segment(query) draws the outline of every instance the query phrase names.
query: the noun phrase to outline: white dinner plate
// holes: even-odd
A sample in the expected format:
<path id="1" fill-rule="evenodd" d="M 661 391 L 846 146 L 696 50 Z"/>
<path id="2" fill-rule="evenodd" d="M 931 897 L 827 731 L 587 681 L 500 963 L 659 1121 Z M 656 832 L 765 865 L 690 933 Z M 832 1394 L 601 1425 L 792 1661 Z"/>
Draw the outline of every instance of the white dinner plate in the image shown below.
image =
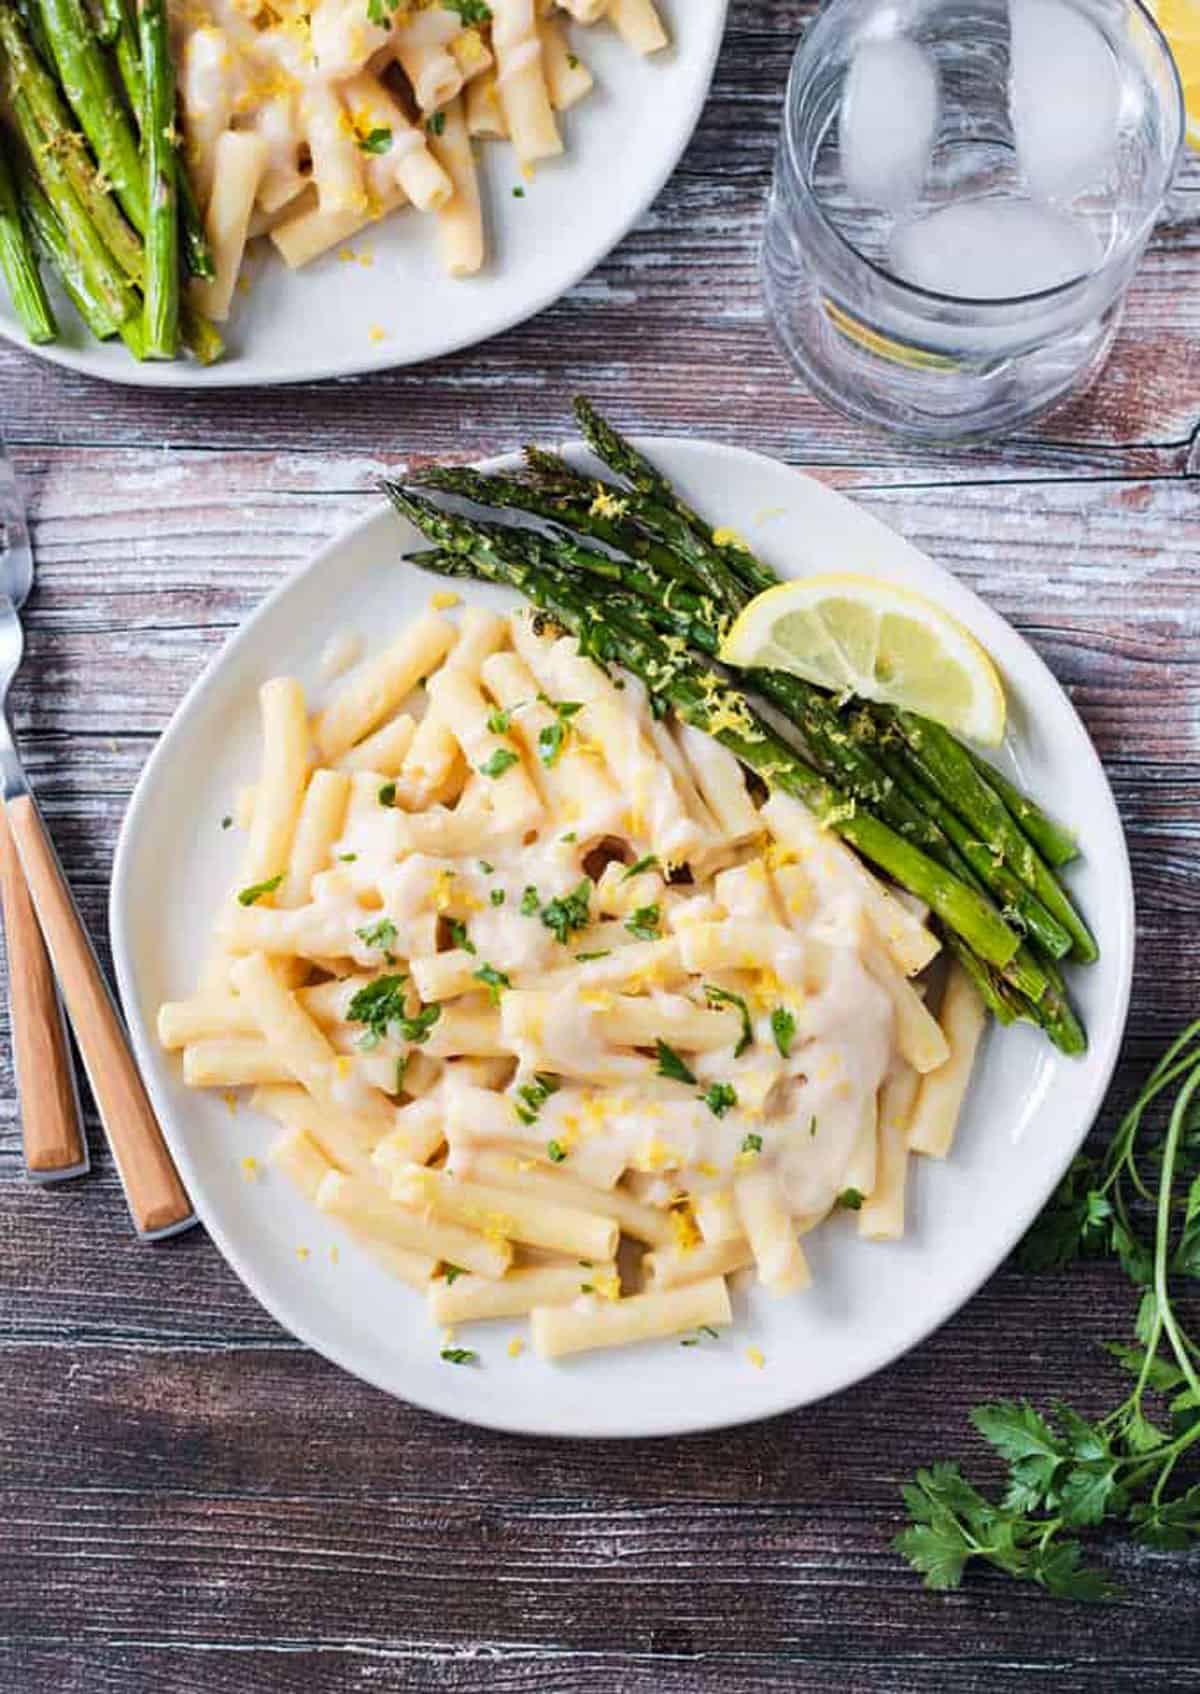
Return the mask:
<path id="1" fill-rule="evenodd" d="M 607 25 L 572 30 L 572 38 L 596 80 L 591 94 L 560 118 L 565 144 L 563 156 L 540 164 L 531 183 L 521 179 L 508 144 L 488 140 L 478 147 L 489 259 L 477 278 L 450 279 L 439 262 L 434 218 L 407 209 L 391 216 L 297 273 L 289 272 L 268 242 L 257 243 L 245 274 L 249 291 L 236 293 L 233 317 L 222 329 L 228 352 L 207 370 L 190 359 L 136 363 L 120 342 L 97 343 L 51 284 L 62 339 L 30 352 L 79 371 L 134 386 L 197 387 L 263 385 L 346 376 L 418 363 L 480 342 L 544 310 L 591 271 L 644 213 L 671 175 L 701 117 L 723 33 L 728 0 L 658 0 L 673 45 L 647 58 L 638 57 Z M 28 346 L 4 290 L 0 288 L 0 335 Z"/>
<path id="2" fill-rule="evenodd" d="M 1031 1027 L 988 1030 L 955 1144 L 947 1161 L 914 1160 L 905 1239 L 887 1246 L 859 1241 L 849 1215 L 835 1216 L 805 1240 L 814 1282 L 805 1294 L 778 1299 L 757 1288 L 735 1297 L 736 1324 L 716 1341 L 681 1349 L 677 1340 L 541 1363 L 528 1348 L 514 1361 L 505 1350 L 520 1321 L 460 1326 L 459 1339 L 482 1356 L 473 1369 L 444 1364 L 420 1295 L 392 1281 L 270 1170 L 248 1182 L 238 1165 L 247 1153 L 262 1159 L 276 1130 L 245 1108 L 183 1088 L 178 1057 L 160 1052 L 153 1032 L 157 1004 L 192 991 L 218 904 L 236 878 L 241 842 L 220 827 L 239 787 L 253 779 L 258 756 L 257 687 L 273 674 L 295 673 L 320 703 L 319 656 L 332 631 L 354 630 L 376 649 L 443 585 L 400 560 L 419 538 L 385 507 L 358 523 L 271 594 L 192 689 L 148 763 L 124 819 L 110 901 L 116 970 L 138 1057 L 173 1153 L 202 1220 L 233 1269 L 284 1327 L 346 1369 L 404 1399 L 467 1421 L 515 1431 L 580 1436 L 675 1434 L 741 1422 L 796 1407 L 848 1386 L 899 1356 L 952 1314 L 1000 1264 L 1038 1212 L 1094 1120 L 1113 1068 L 1126 1016 L 1132 969 L 1133 899 L 1126 846 L 1108 783 L 1082 724 L 1046 666 L 1019 634 L 948 573 L 857 506 L 815 480 L 752 452 L 685 441 L 647 440 L 643 445 L 697 507 L 735 528 L 784 576 L 835 568 L 878 573 L 934 596 L 970 627 L 995 658 L 1007 685 L 1011 724 L 1003 764 L 1079 830 L 1086 852 L 1068 879 L 1101 945 L 1099 964 L 1067 973 L 1091 1040 L 1086 1058 L 1064 1059 Z M 456 583 L 466 599 L 504 609 L 515 597 L 493 587 Z"/>

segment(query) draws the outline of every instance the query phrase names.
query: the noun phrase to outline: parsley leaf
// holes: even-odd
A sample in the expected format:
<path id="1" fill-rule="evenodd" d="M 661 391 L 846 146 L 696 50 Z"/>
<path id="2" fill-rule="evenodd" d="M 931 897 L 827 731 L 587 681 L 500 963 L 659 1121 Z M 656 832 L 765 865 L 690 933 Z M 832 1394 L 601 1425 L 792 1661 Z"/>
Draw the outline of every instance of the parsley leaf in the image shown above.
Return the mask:
<path id="1" fill-rule="evenodd" d="M 485 0 L 441 0 L 443 8 L 456 13 L 465 25 L 482 25 L 491 21 L 493 15 Z"/>
<path id="2" fill-rule="evenodd" d="M 734 1051 L 734 1057 L 740 1057 L 744 1051 L 752 1045 L 754 1039 L 753 1028 L 746 1000 L 740 995 L 711 984 L 704 984 L 704 990 L 708 1004 L 713 1007 L 727 1005 L 737 1008 L 740 1012 L 742 1024 L 741 1033 Z"/>
<path id="3" fill-rule="evenodd" d="M 737 1105 L 738 1098 L 734 1087 L 727 1083 L 718 1082 L 711 1085 L 701 1097 L 712 1113 L 719 1118 L 723 1117 L 728 1110 Z"/>
<path id="4" fill-rule="evenodd" d="M 655 1042 L 658 1062 L 656 1074 L 683 1083 L 694 1085 L 697 1079 L 694 1074 L 675 1050 L 660 1038 Z"/>
<path id="5" fill-rule="evenodd" d="M 497 735 L 506 735 L 511 724 L 512 710 L 505 710 L 498 708 L 493 708 L 487 718 L 487 726 L 490 732 Z"/>
<path id="6" fill-rule="evenodd" d="M 345 1013 L 346 1021 L 363 1023 L 367 1027 L 357 1043 L 363 1049 L 374 1047 L 386 1034 L 388 1025 L 405 1017 L 405 975 L 383 974 L 359 989 L 350 1000 Z"/>
<path id="7" fill-rule="evenodd" d="M 454 918 L 447 918 L 447 927 L 454 946 L 472 955 L 476 954 L 477 949 L 470 939 L 464 922 Z"/>
<path id="8" fill-rule="evenodd" d="M 783 1006 L 778 1006 L 773 1009 L 770 1019 L 771 1030 L 777 1047 L 781 1056 L 786 1059 L 790 1056 L 791 1045 L 795 1035 L 796 1021 L 793 1013 Z"/>
<path id="9" fill-rule="evenodd" d="M 489 896 L 490 904 L 494 907 L 500 907 L 505 903 L 506 897 L 505 889 L 496 888 L 491 890 Z"/>
<path id="10" fill-rule="evenodd" d="M 606 949 L 597 951 L 576 953 L 574 957 L 577 962 L 589 962 L 610 956 L 611 950 Z"/>
<path id="11" fill-rule="evenodd" d="M 521 898 L 519 909 L 522 915 L 529 916 L 536 915 L 540 908 L 540 897 L 536 888 L 532 885 L 526 885 Z"/>
<path id="12" fill-rule="evenodd" d="M 277 890 L 283 881 L 283 872 L 271 878 L 246 887 L 239 891 L 237 898 L 239 905 L 246 907 L 252 906 L 262 897 Z"/>
<path id="13" fill-rule="evenodd" d="M 415 1045 L 420 1045 L 427 1041 L 431 1031 L 441 1015 L 441 1005 L 437 1003 L 423 1005 L 417 1013 L 411 1016 L 403 1016 L 398 1020 L 401 1038 Z"/>
<path id="14" fill-rule="evenodd" d="M 472 974 L 474 978 L 486 986 L 489 1000 L 492 1005 L 499 1005 L 501 990 L 511 988 L 511 981 L 507 974 L 498 970 L 489 963 L 485 963 Z"/>
<path id="15" fill-rule="evenodd" d="M 655 941 L 659 939 L 659 926 L 661 918 L 660 906 L 656 904 L 636 909 L 625 925 L 626 930 L 636 938 L 643 941 Z"/>
<path id="16" fill-rule="evenodd" d="M 857 1211 L 861 1209 L 865 1198 L 859 1190 L 853 1187 L 848 1187 L 840 1192 L 836 1199 L 835 1204 L 838 1209 Z"/>
<path id="17" fill-rule="evenodd" d="M 434 111 L 426 120 L 426 128 L 428 132 L 436 136 L 440 136 L 445 132 L 446 116 L 444 111 Z"/>
<path id="18" fill-rule="evenodd" d="M 391 943 L 395 941 L 398 933 L 395 925 L 390 918 L 384 917 L 372 925 L 357 928 L 354 933 L 366 946 L 380 949 L 389 963 L 394 962 L 394 956 L 389 950 Z"/>
<path id="19" fill-rule="evenodd" d="M 221 829 L 224 831 L 232 827 L 234 822 L 232 815 L 226 814 L 221 818 Z"/>
<path id="20" fill-rule="evenodd" d="M 462 1268 L 456 1265 L 447 1262 L 444 1266 L 444 1278 L 448 1286 L 452 1286 L 455 1281 L 461 1276 L 466 1274 Z"/>
<path id="21" fill-rule="evenodd" d="M 590 920 L 590 897 L 592 886 L 590 878 L 585 877 L 569 894 L 554 898 L 541 908 L 541 921 L 560 943 L 565 945 L 572 934 L 587 927 Z"/>
<path id="22" fill-rule="evenodd" d="M 744 1136 L 739 1149 L 742 1154 L 757 1154 L 762 1152 L 763 1140 L 761 1134 L 750 1132 Z"/>
<path id="23" fill-rule="evenodd" d="M 475 1350 L 459 1347 L 448 1347 L 441 1350 L 440 1356 L 443 1361 L 456 1365 L 469 1365 L 478 1362 L 479 1356 Z"/>
<path id="24" fill-rule="evenodd" d="M 538 747 L 540 760 L 548 768 L 553 767 L 561 753 L 573 718 L 582 708 L 583 702 L 555 702 L 542 693 L 537 696 L 540 703 L 550 708 L 555 713 L 555 723 L 542 727 L 538 736 Z"/>
<path id="25" fill-rule="evenodd" d="M 396 801 L 397 785 L 393 780 L 380 786 L 377 794 L 378 804 L 383 807 L 394 808 Z"/>
<path id="26" fill-rule="evenodd" d="M 492 779 L 497 779 L 513 766 L 519 763 L 519 755 L 510 749 L 498 748 L 478 768 L 480 773 Z"/>
<path id="27" fill-rule="evenodd" d="M 558 1164 L 565 1161 L 567 1154 L 560 1141 L 552 1139 L 547 1142 L 547 1155 L 551 1163 Z"/>
<path id="28" fill-rule="evenodd" d="M 359 138 L 357 144 L 360 151 L 367 155 L 376 156 L 384 154 L 390 150 L 393 144 L 393 133 L 390 127 L 377 127 Z"/>
<path id="29" fill-rule="evenodd" d="M 515 1092 L 525 1105 L 515 1107 L 516 1114 L 520 1121 L 527 1126 L 532 1125 L 546 1099 L 561 1087 L 561 1080 L 551 1073 L 539 1072 L 534 1075 L 534 1081 L 519 1086 Z"/>
<path id="30" fill-rule="evenodd" d="M 557 762 L 563 747 L 567 731 L 564 723 L 560 720 L 552 724 L 545 725 L 538 733 L 537 741 L 539 757 L 544 766 L 551 768 Z"/>
<path id="31" fill-rule="evenodd" d="M 623 883 L 644 872 L 660 864 L 656 854 L 650 853 L 640 858 L 625 870 L 619 881 Z"/>
<path id="32" fill-rule="evenodd" d="M 494 873 L 495 867 L 492 863 L 484 859 L 479 859 L 477 862 L 478 868 L 483 875 L 490 875 Z"/>

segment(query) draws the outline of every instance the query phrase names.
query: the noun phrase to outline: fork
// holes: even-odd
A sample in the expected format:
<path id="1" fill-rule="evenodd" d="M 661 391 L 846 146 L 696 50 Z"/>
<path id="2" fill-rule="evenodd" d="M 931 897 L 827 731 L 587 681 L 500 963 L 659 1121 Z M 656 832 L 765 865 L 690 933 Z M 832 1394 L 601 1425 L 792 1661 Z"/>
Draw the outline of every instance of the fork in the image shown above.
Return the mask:
<path id="1" fill-rule="evenodd" d="M 18 754 L 8 714 L 8 692 L 24 653 L 23 633 L 16 605 L 8 593 L 0 593 L 0 776 L 4 810 L 40 927 L 59 983 L 100 1116 L 136 1228 L 146 1238 L 172 1234 L 195 1221 L 190 1201 L 175 1169 L 130 1050 L 120 1017 L 30 788 Z M 0 474 L 15 493 L 15 484 L 0 442 Z M 22 1078 L 28 1087 L 37 1087 L 39 1076 Z M 9 515 L 17 509 L 15 499 L 9 499 Z"/>

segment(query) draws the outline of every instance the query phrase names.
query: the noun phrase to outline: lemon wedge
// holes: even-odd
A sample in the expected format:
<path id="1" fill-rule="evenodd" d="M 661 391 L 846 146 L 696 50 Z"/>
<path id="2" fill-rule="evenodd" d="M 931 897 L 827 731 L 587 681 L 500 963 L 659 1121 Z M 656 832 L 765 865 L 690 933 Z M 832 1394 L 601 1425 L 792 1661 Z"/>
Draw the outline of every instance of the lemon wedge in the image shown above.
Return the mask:
<path id="1" fill-rule="evenodd" d="M 821 574 L 782 583 L 758 595 L 742 611 L 722 644 L 720 659 L 738 668 L 772 668 L 794 674 L 835 693 L 848 693 L 920 712 L 979 744 L 996 745 L 1003 737 L 1006 714 L 1004 691 L 992 660 L 971 634 L 938 605 L 918 594 L 873 577 L 851 574 Z"/>
<path id="2" fill-rule="evenodd" d="M 1200 0 L 1151 0 L 1150 10 L 1169 43 L 1180 74 L 1187 116 L 1187 134 L 1190 145 L 1200 149 Z"/>

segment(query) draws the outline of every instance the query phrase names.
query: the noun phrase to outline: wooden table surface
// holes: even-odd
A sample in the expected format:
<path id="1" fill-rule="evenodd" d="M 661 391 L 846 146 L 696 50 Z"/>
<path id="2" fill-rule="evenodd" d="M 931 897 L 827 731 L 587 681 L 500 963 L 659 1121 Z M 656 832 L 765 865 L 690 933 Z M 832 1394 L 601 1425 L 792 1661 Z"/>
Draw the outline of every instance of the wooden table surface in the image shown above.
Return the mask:
<path id="1" fill-rule="evenodd" d="M 24 1181 L 8 1042 L 0 1066 L 0 1687 L 14 1694 L 330 1694 L 350 1689 L 548 1694 L 756 1694 L 767 1690 L 1188 1691 L 1200 1686 L 1200 1559 L 1109 1547 L 1127 1598 L 1103 1611 L 1062 1605 L 984 1575 L 950 1598 L 928 1596 L 887 1544 L 899 1521 L 897 1481 L 930 1457 L 983 1453 L 964 1422 L 970 1404 L 1000 1394 L 1109 1406 L 1115 1378 L 1098 1344 L 1127 1330 L 1131 1304 L 1119 1275 L 1100 1266 L 1044 1282 L 1006 1266 L 958 1316 L 912 1355 L 857 1389 L 790 1417 L 724 1435 L 632 1445 L 520 1440 L 463 1428 L 382 1397 L 305 1351 L 258 1308 L 199 1229 L 158 1248 L 136 1244 L 94 1121 L 90 1178 L 46 1192 Z M 147 393 L 101 387 L 0 347 L 0 413 L 29 499 L 40 571 L 15 715 L 31 774 L 94 934 L 103 942 L 110 861 L 127 796 L 155 739 L 199 671 L 267 590 L 370 502 L 376 475 L 415 454 L 477 455 L 564 431 L 571 392 L 583 388 L 625 426 L 733 440 L 818 471 L 936 554 L 1026 632 L 1074 697 L 1111 775 L 1133 852 L 1140 945 L 1129 1034 L 1101 1134 L 1171 1030 L 1200 1011 L 1200 768 L 1200 510 L 1200 222 L 1162 226 L 1134 285 L 1121 338 L 1097 388 L 1044 425 L 992 450 L 936 455 L 889 441 L 832 415 L 789 377 L 764 330 L 754 253 L 780 97 L 801 6 L 736 4 L 713 94 L 695 141 L 658 205 L 598 272 L 543 317 L 469 354 L 371 380 L 273 392 Z"/>

